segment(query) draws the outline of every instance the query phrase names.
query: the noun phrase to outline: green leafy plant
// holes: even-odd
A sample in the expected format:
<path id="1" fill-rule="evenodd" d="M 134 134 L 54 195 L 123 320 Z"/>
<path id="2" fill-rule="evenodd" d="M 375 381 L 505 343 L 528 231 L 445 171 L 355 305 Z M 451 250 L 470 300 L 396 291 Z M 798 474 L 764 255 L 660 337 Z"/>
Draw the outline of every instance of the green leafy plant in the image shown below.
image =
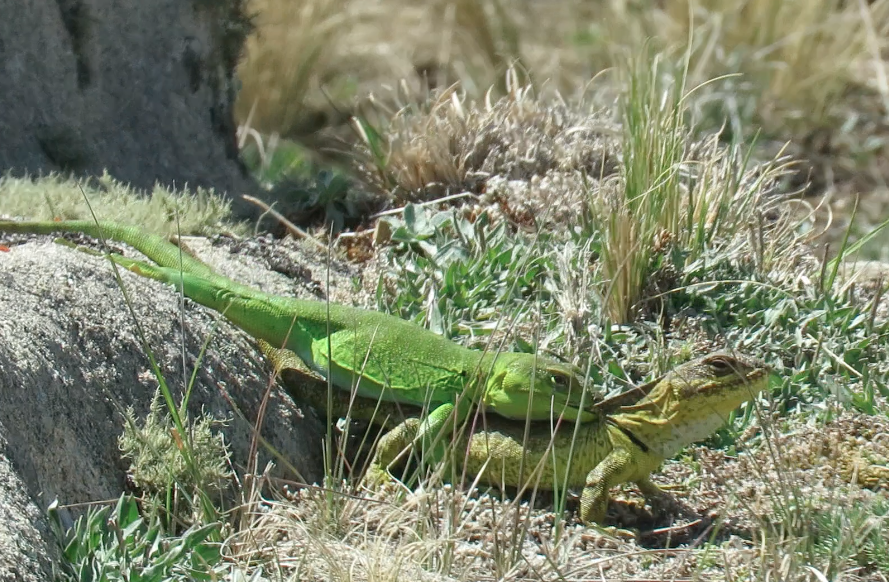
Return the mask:
<path id="1" fill-rule="evenodd" d="M 142 517 L 136 500 L 127 495 L 122 495 L 114 507 L 90 508 L 69 531 L 64 528 L 57 508 L 51 507 L 49 513 L 51 526 L 59 541 L 64 561 L 60 563 L 56 578 L 61 582 L 166 582 L 196 580 L 217 580 L 224 572 L 219 543 L 209 540 L 220 531 L 220 524 L 214 523 L 193 526 L 176 537 L 166 536 L 158 518 L 147 520 Z"/>
<path id="2" fill-rule="evenodd" d="M 517 314 L 525 309 L 531 299 L 547 300 L 548 295 L 545 282 L 553 267 L 552 260 L 538 251 L 539 247 L 532 241 L 510 232 L 508 226 L 502 222 L 492 226 L 484 214 L 472 220 L 454 211 L 437 212 L 409 204 L 404 210 L 402 219 L 391 218 L 393 246 L 387 257 L 388 270 L 378 284 L 378 302 L 383 309 L 424 324 L 447 337 L 464 335 L 483 336 L 490 334 L 504 314 Z"/>
<path id="3" fill-rule="evenodd" d="M 323 224 L 326 230 L 331 230 L 335 233 L 341 232 L 347 227 L 354 227 L 363 222 L 370 210 L 377 204 L 356 182 L 340 171 L 328 170 L 319 170 L 309 177 L 291 176 L 280 181 L 273 190 L 272 196 L 282 202 L 281 211 L 300 224 Z"/>

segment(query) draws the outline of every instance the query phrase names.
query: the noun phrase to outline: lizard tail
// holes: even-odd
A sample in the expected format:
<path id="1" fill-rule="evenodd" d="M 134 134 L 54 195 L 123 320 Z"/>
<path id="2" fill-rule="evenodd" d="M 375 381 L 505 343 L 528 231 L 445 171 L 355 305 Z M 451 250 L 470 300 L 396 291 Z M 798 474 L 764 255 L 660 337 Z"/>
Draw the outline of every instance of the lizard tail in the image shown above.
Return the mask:
<path id="1" fill-rule="evenodd" d="M 62 232 L 81 233 L 104 241 L 111 240 L 129 245 L 137 250 L 161 267 L 196 276 L 235 292 L 248 292 L 249 288 L 217 273 L 204 263 L 190 255 L 163 237 L 153 234 L 143 232 L 137 227 L 106 221 L 97 222 L 85 220 L 72 221 L 0 221 L 0 232 L 51 234 Z M 112 258 L 119 264 L 130 270 L 160 281 L 176 284 L 176 279 L 171 274 L 146 263 L 116 255 Z"/>

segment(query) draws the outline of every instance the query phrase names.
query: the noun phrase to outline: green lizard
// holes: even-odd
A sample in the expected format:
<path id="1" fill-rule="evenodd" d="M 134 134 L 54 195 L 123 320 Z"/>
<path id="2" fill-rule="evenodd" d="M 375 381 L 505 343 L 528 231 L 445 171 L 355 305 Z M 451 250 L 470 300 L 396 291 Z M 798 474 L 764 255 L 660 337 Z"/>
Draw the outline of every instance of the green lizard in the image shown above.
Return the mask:
<path id="1" fill-rule="evenodd" d="M 584 423 L 553 426 L 543 422 L 530 423 L 526 434 L 525 423 L 490 417 L 486 417 L 484 427 L 467 436 L 465 431 L 453 448 L 455 460 L 468 476 L 488 485 L 524 487 L 536 485 L 544 489 L 559 487 L 582 487 L 580 518 L 585 523 L 601 523 L 605 517 L 610 488 L 625 482 L 635 482 L 647 497 L 661 494 L 660 489 L 650 481 L 650 473 L 689 444 L 706 438 L 722 425 L 731 412 L 766 388 L 768 372 L 763 365 L 739 355 L 715 353 L 678 366 L 666 375 L 631 392 L 597 404 L 598 418 Z M 406 451 L 421 424 L 418 416 L 402 422 L 380 439 L 366 478 L 373 484 L 389 478 L 388 470 Z M 334 414 L 389 425 L 405 407 L 398 411 L 375 401 L 350 401 L 341 395 L 332 400 Z M 327 391 L 311 388 L 300 382 L 286 382 L 289 388 L 298 390 L 300 396 L 321 409 L 327 408 Z M 291 369 L 286 353 L 270 354 L 279 369 Z"/>
<path id="2" fill-rule="evenodd" d="M 477 351 L 459 345 L 407 321 L 383 313 L 317 301 L 272 296 L 219 275 L 202 262 L 181 252 L 179 248 L 161 237 L 142 232 L 137 228 L 108 222 L 98 223 L 86 221 L 46 222 L 0 221 L 0 232 L 37 233 L 77 232 L 125 243 L 137 249 L 158 265 L 110 254 L 112 260 L 135 273 L 177 286 L 189 298 L 220 313 L 247 333 L 274 346 L 290 349 L 313 371 L 330 380 L 335 387 L 367 398 L 428 407 L 430 412 L 417 432 L 417 438 L 426 448 L 431 435 L 441 434 L 468 415 L 474 404 L 480 404 L 499 415 L 514 419 L 548 419 L 562 417 L 573 421 L 595 418 L 595 413 L 585 410 L 588 398 L 582 390 L 578 368 L 532 354 L 507 352 L 497 353 Z"/>

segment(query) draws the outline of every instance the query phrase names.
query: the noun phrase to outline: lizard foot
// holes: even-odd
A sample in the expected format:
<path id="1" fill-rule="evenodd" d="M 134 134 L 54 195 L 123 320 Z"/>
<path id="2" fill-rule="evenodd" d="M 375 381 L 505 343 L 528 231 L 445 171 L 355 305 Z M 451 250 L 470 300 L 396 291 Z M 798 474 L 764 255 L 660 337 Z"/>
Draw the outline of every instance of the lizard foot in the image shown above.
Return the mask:
<path id="1" fill-rule="evenodd" d="M 367 470 L 360 482 L 360 487 L 372 491 L 376 491 L 384 488 L 388 485 L 394 484 L 396 481 L 392 475 L 384 468 L 378 464 L 373 463 Z"/>
<path id="2" fill-rule="evenodd" d="M 588 523 L 585 527 L 602 536 L 613 539 L 625 541 L 630 540 L 637 539 L 639 534 L 637 530 L 633 529 L 620 528 L 615 526 L 604 526 L 594 523 Z"/>
<path id="3" fill-rule="evenodd" d="M 673 494 L 677 492 L 687 492 L 688 488 L 684 485 L 672 484 L 661 486 L 656 485 L 647 478 L 645 478 L 636 483 L 646 500 L 651 506 L 653 511 L 660 514 L 674 513 L 682 509 L 682 505 Z"/>

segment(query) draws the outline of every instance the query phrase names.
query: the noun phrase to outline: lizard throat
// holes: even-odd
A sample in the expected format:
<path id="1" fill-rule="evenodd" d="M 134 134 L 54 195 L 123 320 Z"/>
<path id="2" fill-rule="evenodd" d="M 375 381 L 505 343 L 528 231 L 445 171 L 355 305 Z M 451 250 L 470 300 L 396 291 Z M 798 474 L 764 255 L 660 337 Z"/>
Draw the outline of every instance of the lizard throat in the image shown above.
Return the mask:
<path id="1" fill-rule="evenodd" d="M 645 453 L 648 453 L 650 450 L 648 446 L 632 432 L 629 428 L 625 427 L 614 421 L 614 419 L 609 418 L 605 421 L 619 430 L 635 445 Z"/>
<path id="2" fill-rule="evenodd" d="M 702 440 L 724 425 L 730 413 L 744 402 L 754 397 L 766 386 L 765 374 L 750 374 L 745 378 L 729 382 L 684 383 L 681 387 L 674 386 L 657 394 L 653 394 L 638 404 L 626 407 L 608 419 L 609 423 L 617 428 L 632 442 L 644 452 L 649 452 L 664 458 L 671 458 L 689 444 Z"/>

